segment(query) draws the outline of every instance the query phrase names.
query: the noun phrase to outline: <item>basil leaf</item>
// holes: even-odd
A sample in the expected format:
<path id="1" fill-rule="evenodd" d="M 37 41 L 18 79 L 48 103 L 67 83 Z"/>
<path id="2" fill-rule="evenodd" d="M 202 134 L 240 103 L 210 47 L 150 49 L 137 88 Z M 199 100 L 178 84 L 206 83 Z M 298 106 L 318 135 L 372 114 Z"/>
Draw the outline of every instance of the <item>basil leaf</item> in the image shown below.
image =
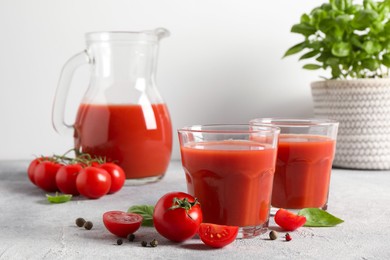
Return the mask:
<path id="1" fill-rule="evenodd" d="M 306 222 L 304 226 L 309 227 L 331 227 L 344 222 L 344 220 L 340 219 L 329 213 L 321 209 L 317 208 L 304 208 L 298 212 L 298 215 L 305 216 L 306 218 Z"/>
<path id="2" fill-rule="evenodd" d="M 57 191 L 55 196 L 53 196 L 46 194 L 47 200 L 51 203 L 63 203 L 67 202 L 71 200 L 72 196 L 71 194 L 65 194 L 59 195 Z"/>
<path id="3" fill-rule="evenodd" d="M 147 226 L 152 227 L 154 226 L 153 221 L 153 216 L 154 206 L 152 205 L 133 205 L 135 206 L 131 206 L 128 210 L 129 213 L 135 213 L 140 215 L 143 217 L 142 226 Z"/>

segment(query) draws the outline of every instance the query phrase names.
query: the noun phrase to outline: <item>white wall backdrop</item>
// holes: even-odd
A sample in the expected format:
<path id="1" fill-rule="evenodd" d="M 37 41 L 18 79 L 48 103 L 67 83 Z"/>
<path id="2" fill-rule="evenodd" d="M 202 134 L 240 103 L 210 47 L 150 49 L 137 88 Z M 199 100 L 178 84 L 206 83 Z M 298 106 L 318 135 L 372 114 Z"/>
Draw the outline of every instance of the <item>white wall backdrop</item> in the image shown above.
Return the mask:
<path id="1" fill-rule="evenodd" d="M 309 82 L 319 79 L 320 71 L 310 72 L 301 69 L 303 63 L 298 63 L 298 57 L 281 58 L 286 49 L 301 40 L 300 36 L 289 32 L 291 26 L 299 21 L 301 14 L 324 2 L 317 0 L 275 0 L 271 1 L 247 0 L 201 0 L 195 1 L 181 0 L 0 0 L 0 159 L 31 159 L 33 155 L 61 153 L 73 146 L 72 136 L 59 136 L 51 127 L 51 113 L 52 103 L 61 69 L 66 60 L 76 53 L 84 49 L 84 33 L 92 31 L 117 30 L 135 31 L 165 27 L 171 32 L 171 36 L 161 42 L 157 79 L 160 92 L 169 107 L 174 129 L 190 124 L 246 122 L 253 117 L 278 116 L 300 117 L 313 115 Z M 88 68 L 82 68 L 75 76 L 66 115 L 68 121 L 72 122 L 80 99 L 88 83 Z M 177 135 L 175 130 L 173 158 L 179 158 Z"/>

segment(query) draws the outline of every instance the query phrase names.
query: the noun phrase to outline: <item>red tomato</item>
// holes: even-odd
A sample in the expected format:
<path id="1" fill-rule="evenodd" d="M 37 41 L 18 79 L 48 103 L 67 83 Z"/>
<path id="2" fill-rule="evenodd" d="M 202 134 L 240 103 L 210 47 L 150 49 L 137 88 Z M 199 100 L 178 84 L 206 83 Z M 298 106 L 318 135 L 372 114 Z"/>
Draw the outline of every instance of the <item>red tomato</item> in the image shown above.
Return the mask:
<path id="1" fill-rule="evenodd" d="M 99 167 L 105 170 L 110 174 L 111 178 L 111 186 L 109 192 L 110 193 L 114 193 L 120 190 L 123 186 L 125 182 L 126 177 L 124 172 L 122 168 L 119 166 L 113 163 L 105 163 L 99 166 Z"/>
<path id="2" fill-rule="evenodd" d="M 275 222 L 283 229 L 286 231 L 293 231 L 300 227 L 304 225 L 306 221 L 306 217 L 297 215 L 292 212 L 289 211 L 281 208 L 276 213 L 274 217 Z"/>
<path id="3" fill-rule="evenodd" d="M 159 233 L 166 238 L 175 242 L 181 242 L 192 237 L 197 233 L 202 220 L 202 212 L 199 204 L 194 197 L 186 193 L 180 192 L 170 192 L 161 197 L 156 204 L 154 209 L 153 218 L 154 226 Z"/>
<path id="4" fill-rule="evenodd" d="M 108 193 L 111 185 L 111 178 L 107 171 L 103 169 L 95 167 L 87 167 L 82 169 L 77 176 L 76 181 L 76 187 L 80 194 L 91 199 L 95 199 L 99 198 Z"/>
<path id="5" fill-rule="evenodd" d="M 239 227 L 235 226 L 229 226 L 221 225 L 206 223 L 202 223 L 200 226 L 199 231 L 199 235 L 202 241 L 207 245 L 211 247 L 218 248 L 224 247 L 225 246 L 233 242 L 237 236 Z"/>
<path id="6" fill-rule="evenodd" d="M 61 167 L 58 171 L 56 175 L 56 183 L 58 188 L 62 193 L 66 194 L 79 195 L 79 191 L 77 190 L 76 183 L 76 179 L 79 172 L 81 171 L 82 167 L 80 164 L 72 164 L 68 165 L 65 165 Z"/>
<path id="7" fill-rule="evenodd" d="M 28 176 L 30 180 L 33 184 L 35 184 L 34 175 L 35 169 L 37 165 L 41 163 L 42 158 L 37 158 L 33 160 L 32 160 L 29 165 L 27 170 Z"/>
<path id="8" fill-rule="evenodd" d="M 103 221 L 106 228 L 113 234 L 117 236 L 125 238 L 129 235 L 137 231 L 141 225 L 143 219 L 141 215 L 134 213 L 130 213 L 119 211 L 110 211 L 103 214 Z"/>
<path id="9" fill-rule="evenodd" d="M 56 184 L 56 174 L 58 170 L 58 169 L 63 165 L 58 163 L 50 161 L 42 161 L 42 162 L 35 166 L 34 173 L 33 172 L 35 184 L 42 189 L 48 192 L 53 192 L 58 190 L 58 188 Z"/>

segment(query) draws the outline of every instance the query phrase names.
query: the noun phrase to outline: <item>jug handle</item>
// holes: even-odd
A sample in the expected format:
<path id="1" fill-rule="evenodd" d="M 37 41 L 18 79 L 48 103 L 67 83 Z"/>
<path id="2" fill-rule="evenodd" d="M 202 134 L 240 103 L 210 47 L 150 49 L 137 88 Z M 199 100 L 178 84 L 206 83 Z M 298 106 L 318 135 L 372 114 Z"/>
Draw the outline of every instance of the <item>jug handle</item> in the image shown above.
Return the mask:
<path id="1" fill-rule="evenodd" d="M 62 69 L 57 87 L 52 110 L 52 123 L 53 127 L 59 134 L 64 135 L 72 135 L 74 130 L 73 125 L 66 124 L 65 120 L 65 108 L 68 94 L 74 73 L 76 69 L 82 65 L 90 63 L 90 59 L 87 51 L 82 51 L 69 59 L 65 64 Z"/>

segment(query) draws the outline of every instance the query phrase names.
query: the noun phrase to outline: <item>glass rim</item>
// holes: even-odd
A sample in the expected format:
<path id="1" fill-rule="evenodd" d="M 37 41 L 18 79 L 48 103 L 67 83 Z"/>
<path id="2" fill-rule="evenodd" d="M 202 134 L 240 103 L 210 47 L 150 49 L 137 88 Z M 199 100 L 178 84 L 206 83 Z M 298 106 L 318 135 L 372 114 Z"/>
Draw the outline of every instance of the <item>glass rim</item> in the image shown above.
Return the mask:
<path id="1" fill-rule="evenodd" d="M 270 117 L 268 118 L 257 118 L 250 120 L 250 124 L 258 126 L 263 125 L 272 125 L 280 127 L 301 127 L 322 126 L 335 126 L 339 124 L 339 122 L 335 120 L 326 118 L 298 118 L 276 117 Z"/>
<path id="2" fill-rule="evenodd" d="M 87 42 L 97 42 L 118 41 L 126 41 L 143 40 L 153 42 L 155 42 L 163 38 L 168 37 L 170 33 L 167 29 L 163 28 L 157 28 L 153 30 L 129 31 L 100 31 L 86 32 L 85 37 Z"/>
<path id="3" fill-rule="evenodd" d="M 262 125 L 256 126 L 258 125 L 244 124 L 201 124 L 197 125 L 185 126 L 176 130 L 180 133 L 182 132 L 201 133 L 211 133 L 215 134 L 219 133 L 224 134 L 233 134 L 268 133 L 280 133 L 280 128 L 276 126 L 268 125 Z M 247 127 L 247 129 L 239 129 L 239 127 Z M 251 129 L 254 125 L 257 129 Z M 224 130 L 223 127 L 227 127 Z"/>

